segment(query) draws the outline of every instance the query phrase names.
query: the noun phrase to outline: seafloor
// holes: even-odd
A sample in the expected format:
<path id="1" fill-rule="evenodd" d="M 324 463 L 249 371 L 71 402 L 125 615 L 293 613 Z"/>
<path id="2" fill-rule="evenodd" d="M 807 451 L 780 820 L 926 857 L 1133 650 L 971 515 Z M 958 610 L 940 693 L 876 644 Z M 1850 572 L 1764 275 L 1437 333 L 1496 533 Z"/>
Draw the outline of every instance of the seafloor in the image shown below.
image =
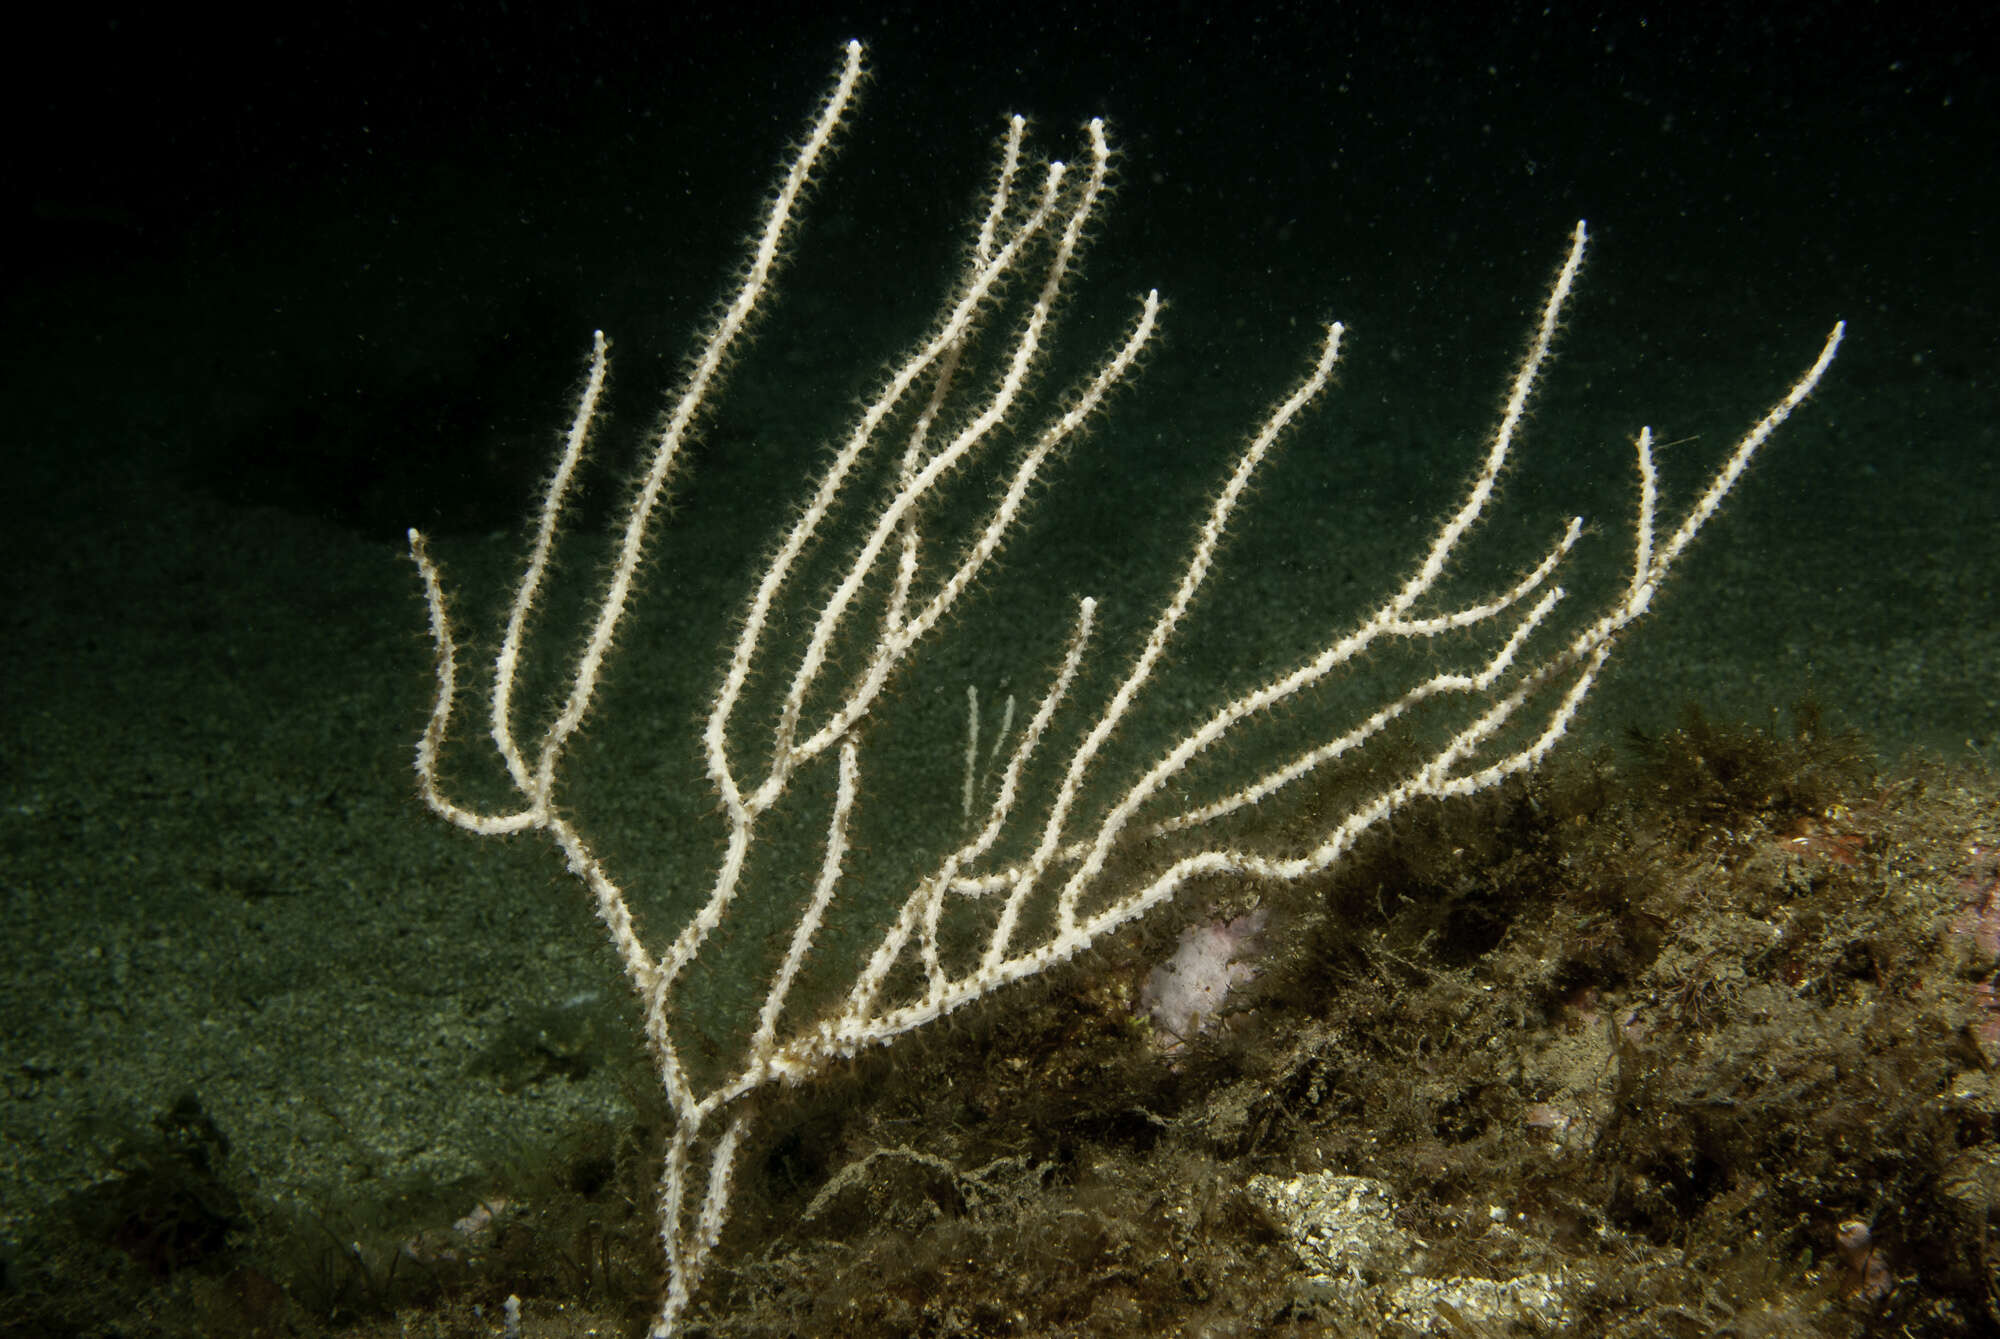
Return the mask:
<path id="1" fill-rule="evenodd" d="M 1990 119 L 1966 61 L 1905 62 L 1780 20 L 1657 66 L 1643 25 L 1552 82 L 1543 45 L 1468 48 L 1416 26 L 1309 69 L 1286 45 L 1293 17 L 1229 46 L 1072 45 L 1069 24 L 967 36 L 884 23 L 865 109 L 811 208 L 770 317 L 704 425 L 561 797 L 658 931 L 701 898 L 720 842 L 698 736 L 751 581 L 832 440 L 943 298 L 1005 98 L 1033 102 L 1043 151 L 1074 152 L 1069 125 L 1110 103 L 1120 174 L 1031 402 L 953 503 L 967 510 L 1156 283 L 1168 297 L 1161 347 L 1039 489 L 1030 521 L 870 729 L 855 858 L 885 886 L 959 835 L 965 688 L 1034 700 L 1083 593 L 1103 602 L 1093 688 L 1129 661 L 1244 433 L 1300 373 L 1328 316 L 1352 327 L 1338 382 L 1255 483 L 1187 629 L 1101 771 L 1128 778 L 1192 717 L 1307 655 L 1397 585 L 1470 474 L 1575 217 L 1590 215 L 1595 249 L 1492 516 L 1447 579 L 1456 597 L 1499 585 L 1583 514 L 1570 610 L 1618 590 L 1635 503 L 1630 437 L 1654 425 L 1667 521 L 1845 317 L 1849 336 L 1822 389 L 1782 429 L 1617 657 L 1565 748 L 1545 771 L 1465 803 L 1411 808 L 1329 874 L 1288 886 L 1202 884 L 1162 921 L 772 1104 L 744 1161 L 736 1211 L 692 1315 L 720 1335 L 1971 1335 L 2000 1333 L 2000 819 L 1995 427 Z M 518 87 L 432 125 L 358 65 L 370 106 L 313 83 L 310 135 L 259 67 L 183 88 L 156 144 L 113 78 L 54 95 L 32 124 L 65 134 L 112 106 L 119 133 L 24 166 L 36 264 L 7 289 L 0 663 L 0 1265 L 0 1331 L 37 1336 L 490 1335 L 515 1293 L 531 1336 L 631 1333 L 660 1287 L 650 1208 L 662 1116 L 629 993 L 578 886 L 533 838 L 484 843 L 431 817 L 410 772 L 434 667 L 404 527 L 429 531 L 480 668 L 593 327 L 614 337 L 612 402 L 523 694 L 538 721 L 603 563 L 630 463 L 835 46 L 812 33 L 781 59 L 746 39 L 636 106 L 615 42 Z M 1183 932 L 1247 915 L 1264 918 L 1220 1023 L 1176 1049 L 1141 1014 L 1144 980 Z M 1382 673 L 1477 663 L 1426 644 L 1286 704 L 1206 779 L 1284 754 L 1383 700 Z M 1299 849 L 1426 737 L 1421 728 L 1235 830 L 1261 849 Z M 721 937 L 706 982 L 716 1019 L 742 1018 L 791 904 Z M 499 794 L 471 683 L 447 778 L 477 799 Z M 90 68 L 172 80 L 177 69 L 105 32 Z M 861 896 L 817 966 L 826 989 L 869 942 Z M 831 789 L 803 780 L 806 819 L 768 834 L 774 859 L 807 849 Z M 834 583 L 822 554 L 776 620 L 794 638 Z M 939 509 L 927 576 L 966 526 Z M 991 328 L 1018 329 L 1025 283 Z M 1030 51 L 996 67 L 967 45 Z"/>

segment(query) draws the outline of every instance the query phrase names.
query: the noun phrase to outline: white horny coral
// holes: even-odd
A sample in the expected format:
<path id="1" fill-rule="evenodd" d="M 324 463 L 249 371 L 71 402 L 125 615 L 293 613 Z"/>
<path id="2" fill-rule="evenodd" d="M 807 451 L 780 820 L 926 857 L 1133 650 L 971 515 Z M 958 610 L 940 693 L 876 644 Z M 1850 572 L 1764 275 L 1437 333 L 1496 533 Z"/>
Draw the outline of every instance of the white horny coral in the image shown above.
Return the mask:
<path id="1" fill-rule="evenodd" d="M 1733 447 L 1676 526 L 1662 534 L 1650 430 L 1637 439 L 1638 502 L 1628 578 L 1568 624 L 1553 616 L 1583 525 L 1574 517 L 1528 567 L 1471 594 L 1445 578 L 1488 513 L 1583 258 L 1587 230 L 1579 222 L 1482 459 L 1398 587 L 1288 664 L 1246 665 L 1239 695 L 1178 722 L 1153 760 L 1108 778 L 1103 752 L 1133 717 L 1190 622 L 1252 477 L 1331 377 L 1342 328 L 1328 326 L 1306 368 L 1243 443 L 1188 539 L 1159 541 L 1180 572 L 1172 592 L 1100 675 L 1094 598 L 1048 621 L 1049 672 L 1027 723 L 1014 731 L 968 820 L 935 830 L 927 865 L 886 891 L 896 909 L 858 929 L 864 959 L 821 1008 L 791 998 L 828 913 L 853 914 L 851 837 L 880 718 L 969 591 L 989 580 L 1055 459 L 1133 373 L 1163 314 L 1158 292 L 1145 294 L 1125 335 L 1036 422 L 1030 411 L 1074 263 L 1108 194 L 1111 156 L 1102 120 L 1089 123 L 1079 163 L 1024 164 L 1025 121 L 1011 119 L 987 206 L 926 332 L 883 376 L 845 438 L 824 453 L 746 597 L 699 743 L 715 801 L 717 861 L 705 897 L 658 934 L 643 936 L 624 887 L 561 796 L 567 748 L 590 713 L 668 486 L 770 288 L 807 189 L 862 81 L 861 44 L 849 43 L 840 73 L 769 197 L 733 290 L 704 330 L 638 474 L 601 595 L 574 663 L 524 743 L 523 652 L 605 384 L 609 344 L 599 333 L 569 434 L 542 496 L 529 552 L 494 658 L 487 731 L 515 793 L 507 806 L 483 811 L 447 795 L 439 765 L 457 700 L 457 641 L 441 575 L 418 532 L 409 532 L 436 647 L 436 696 L 415 754 L 421 795 L 439 816 L 480 836 L 542 832 L 586 886 L 644 1011 L 644 1033 L 674 1120 L 661 1177 L 660 1232 L 669 1282 L 652 1333 L 676 1333 L 730 1212 L 734 1169 L 762 1096 L 1067 961 L 1207 876 L 1298 881 L 1338 864 L 1362 837 L 1414 802 L 1473 795 L 1536 764 L 1563 738 L 1605 662 L 1774 431 L 1819 383 L 1842 337 L 1837 324 L 1809 369 Z M 1455 705 L 1432 748 L 1379 771 L 1295 845 L 1279 846 L 1250 819 L 1263 801 L 1349 761 L 1406 717 Z M 1201 765 L 1279 710 L 1306 702 L 1383 646 L 1423 647 L 1411 679 L 1386 685 L 1352 718 L 1314 722 L 1253 777 Z M 779 962 L 746 968 L 758 1017 L 719 1050 L 690 1003 L 692 969 L 723 922 L 776 926 Z M 987 471 L 986 509 L 967 530 L 942 536 L 940 495 L 973 470 Z M 800 866 L 775 870 L 773 830 L 823 833 Z M 988 360 L 971 356 L 984 335 L 1003 346 Z M 993 317 L 1011 293 L 1018 319 Z M 828 518 L 860 516 L 849 534 Z"/>

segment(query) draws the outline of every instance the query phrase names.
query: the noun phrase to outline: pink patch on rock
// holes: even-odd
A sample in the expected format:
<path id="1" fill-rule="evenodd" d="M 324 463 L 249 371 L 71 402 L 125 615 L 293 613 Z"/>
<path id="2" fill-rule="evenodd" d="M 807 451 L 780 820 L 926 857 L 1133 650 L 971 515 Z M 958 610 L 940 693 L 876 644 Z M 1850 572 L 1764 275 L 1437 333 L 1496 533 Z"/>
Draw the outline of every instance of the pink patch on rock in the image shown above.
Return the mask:
<path id="1" fill-rule="evenodd" d="M 1231 990 L 1257 977 L 1261 967 L 1251 960 L 1260 947 L 1259 936 L 1269 918 L 1266 909 L 1260 908 L 1228 922 L 1192 926 L 1182 935 L 1175 953 L 1148 975 L 1139 998 L 1140 1010 L 1151 1020 L 1161 1037 L 1161 1050 L 1176 1054 L 1218 1014 Z"/>

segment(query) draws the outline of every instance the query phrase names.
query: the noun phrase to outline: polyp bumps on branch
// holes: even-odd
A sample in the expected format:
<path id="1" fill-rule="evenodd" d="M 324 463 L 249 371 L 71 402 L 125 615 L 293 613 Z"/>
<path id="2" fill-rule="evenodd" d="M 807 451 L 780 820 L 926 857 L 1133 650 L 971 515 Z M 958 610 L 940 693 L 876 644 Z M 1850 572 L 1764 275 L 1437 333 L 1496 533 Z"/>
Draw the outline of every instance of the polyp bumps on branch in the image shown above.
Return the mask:
<path id="1" fill-rule="evenodd" d="M 736 1156 L 762 1094 L 1055 966 L 1209 874 L 1289 881 L 1329 868 L 1366 832 L 1412 801 L 1477 793 L 1539 762 L 1561 739 L 1607 658 L 1773 431 L 1816 386 L 1842 338 L 1837 324 L 1810 368 L 1734 447 L 1677 526 L 1661 534 L 1650 432 L 1637 437 L 1638 501 L 1628 576 L 1602 606 L 1560 621 L 1558 578 L 1583 530 L 1576 518 L 1522 572 L 1462 603 L 1441 597 L 1442 576 L 1488 511 L 1582 259 L 1587 233 L 1579 222 L 1483 460 L 1398 587 L 1290 665 L 1245 668 L 1248 690 L 1182 722 L 1148 761 L 1107 781 L 1102 758 L 1196 608 L 1240 499 L 1281 436 L 1328 383 L 1342 328 L 1329 326 L 1303 374 L 1247 438 L 1190 533 L 1158 541 L 1181 554 L 1178 582 L 1131 647 L 1093 648 L 1097 602 L 1085 597 L 1047 635 L 1047 670 L 1024 723 L 1007 731 L 984 764 L 967 749 L 965 822 L 938 828 L 927 863 L 890 899 L 865 951 L 831 1003 L 787 1006 L 829 909 L 852 907 L 850 835 L 868 796 L 870 730 L 975 582 L 991 581 L 1048 463 L 1132 373 L 1161 315 L 1158 292 L 1144 295 L 1124 337 L 1036 421 L 1027 387 L 1046 362 L 1055 310 L 1095 214 L 1106 203 L 1110 152 L 1101 120 L 1088 124 L 1081 163 L 1024 163 L 1025 122 L 1010 121 L 989 196 L 931 325 L 886 376 L 829 458 L 801 448 L 803 502 L 750 582 L 698 744 L 717 803 L 721 853 L 702 904 L 648 947 L 620 882 L 557 799 L 565 751 L 588 714 L 634 586 L 656 510 L 694 424 L 717 402 L 724 370 L 769 289 L 806 189 L 857 94 L 863 50 L 851 42 L 831 91 L 783 167 L 732 294 L 698 339 L 688 375 L 648 451 L 585 637 L 531 748 L 517 740 L 516 673 L 605 380 L 608 345 L 600 332 L 567 440 L 539 505 L 530 551 L 502 632 L 490 690 L 489 732 L 519 803 L 479 812 L 444 795 L 437 766 L 456 700 L 457 653 L 441 577 L 419 533 L 409 532 L 436 644 L 437 697 L 415 757 L 423 797 L 437 814 L 478 835 L 543 831 L 586 886 L 644 1009 L 645 1035 L 675 1122 L 660 1180 L 660 1229 L 668 1281 L 654 1333 L 673 1334 L 727 1219 Z M 686 979 L 715 929 L 746 912 L 787 926 L 781 960 L 758 969 L 756 1018 L 718 1076 L 690 1061 Z M 1322 774 L 1414 711 L 1455 705 L 1458 713 L 1421 756 L 1406 758 L 1282 850 L 1245 821 L 1256 804 Z M 1317 724 L 1249 774 L 1219 779 L 1203 758 L 1282 705 L 1299 705 L 1370 651 L 1416 643 L 1433 653 L 1350 720 Z M 811 859 L 783 875 L 768 868 L 772 827 L 802 811 L 824 832 Z M 989 478 L 977 519 L 941 535 L 939 495 L 974 469 Z M 1017 316 L 1001 320 L 1003 290 L 1016 295 Z"/>

